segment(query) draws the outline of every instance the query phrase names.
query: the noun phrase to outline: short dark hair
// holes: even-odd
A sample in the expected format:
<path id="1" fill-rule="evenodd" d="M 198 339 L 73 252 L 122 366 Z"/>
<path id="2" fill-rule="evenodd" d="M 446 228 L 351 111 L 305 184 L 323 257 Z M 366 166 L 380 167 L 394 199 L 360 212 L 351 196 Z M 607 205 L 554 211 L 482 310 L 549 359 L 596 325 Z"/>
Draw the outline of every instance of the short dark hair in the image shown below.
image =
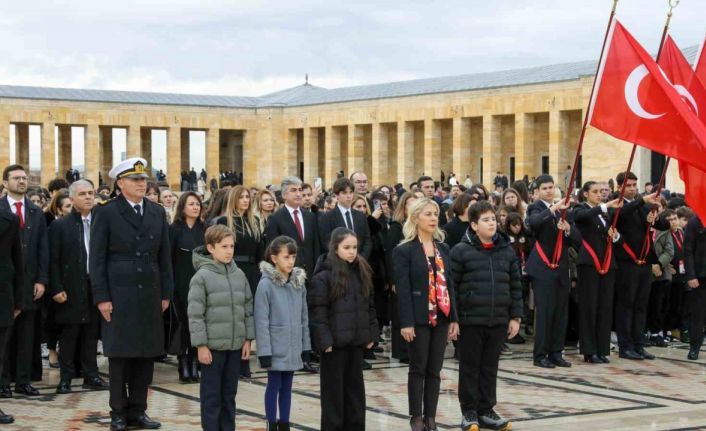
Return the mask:
<path id="1" fill-rule="evenodd" d="M 429 176 L 423 175 L 418 178 L 417 183 L 419 185 L 421 185 L 421 182 L 426 181 L 430 181 L 434 182 L 433 178 Z"/>
<path id="2" fill-rule="evenodd" d="M 308 189 L 313 190 L 313 189 L 311 185 L 307 183 L 303 183 L 302 186 L 302 191 L 306 189 Z"/>
<path id="3" fill-rule="evenodd" d="M 67 181 L 65 179 L 61 178 L 56 178 L 52 180 L 51 180 L 48 185 L 47 187 L 50 193 L 59 190 L 64 189 L 68 189 L 69 185 Z"/>
<path id="4" fill-rule="evenodd" d="M 651 186 L 654 184 L 651 182 L 646 182 L 644 186 L 647 187 L 647 186 Z"/>
<path id="5" fill-rule="evenodd" d="M 355 187 L 353 182 L 349 179 L 344 177 L 338 179 L 334 182 L 333 189 L 333 193 L 337 195 L 342 192 L 349 188 L 351 191 L 355 191 Z"/>
<path id="6" fill-rule="evenodd" d="M 629 180 L 632 180 L 637 181 L 638 179 L 636 175 L 632 172 L 628 171 L 627 173 L 625 172 L 620 172 L 616 177 L 616 182 L 618 186 L 622 186 L 622 185 L 626 178 Z"/>
<path id="7" fill-rule="evenodd" d="M 17 164 L 13 164 L 6 167 L 3 171 L 3 178 L 2 176 L 3 181 L 5 181 L 9 180 L 9 173 L 13 171 L 16 171 L 21 170 L 26 172 L 26 171 L 22 165 Z"/>
<path id="8" fill-rule="evenodd" d="M 234 232 L 229 228 L 225 225 L 217 224 L 212 226 L 211 226 L 206 230 L 204 239 L 205 241 L 205 245 L 210 245 L 214 246 L 222 241 L 227 237 L 232 237 L 235 242 Z"/>
<path id="9" fill-rule="evenodd" d="M 468 209 L 470 203 L 473 199 L 472 196 L 466 193 L 463 193 L 455 199 L 452 205 L 451 209 L 453 213 L 456 217 L 460 216 L 466 213 Z"/>
<path id="10" fill-rule="evenodd" d="M 471 205 L 468 210 L 468 215 L 469 223 L 477 223 L 482 215 L 489 212 L 495 214 L 495 210 L 490 202 L 486 200 L 481 200 Z"/>
<path id="11" fill-rule="evenodd" d="M 694 213 L 692 209 L 688 207 L 681 207 L 676 210 L 676 212 L 678 217 L 683 218 L 689 220 L 694 217 Z"/>
<path id="12" fill-rule="evenodd" d="M 550 183 L 554 184 L 554 180 L 552 176 L 548 174 L 543 174 L 541 175 L 535 179 L 535 183 L 538 189 L 541 185 L 546 183 Z"/>
<path id="13" fill-rule="evenodd" d="M 662 212 L 661 217 L 663 217 L 665 219 L 668 217 L 673 216 L 677 216 L 677 212 L 675 210 L 671 209 L 667 209 Z"/>

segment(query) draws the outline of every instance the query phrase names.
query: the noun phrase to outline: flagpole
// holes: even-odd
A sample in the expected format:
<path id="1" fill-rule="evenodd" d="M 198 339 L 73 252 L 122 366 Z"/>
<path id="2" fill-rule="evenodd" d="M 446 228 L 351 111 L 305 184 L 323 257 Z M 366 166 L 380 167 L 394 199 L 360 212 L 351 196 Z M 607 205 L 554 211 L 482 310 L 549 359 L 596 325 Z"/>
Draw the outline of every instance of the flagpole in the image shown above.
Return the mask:
<path id="1" fill-rule="evenodd" d="M 666 38 L 668 34 L 670 22 L 672 17 L 674 8 L 679 4 L 680 0 L 668 0 L 669 8 L 656 58 L 657 63 L 660 58 Z M 625 172 L 625 177 L 629 171 L 630 173 L 637 147 L 634 143 L 633 146 L 626 171 Z M 622 201 L 625 193 L 625 188 L 627 184 L 627 178 L 624 178 L 620 191 L 618 200 Z M 622 207 L 620 205 L 615 212 L 612 223 L 612 227 L 615 228 L 617 224 L 618 218 Z M 668 157 L 665 162 L 665 165 L 660 183 L 664 180 L 669 161 Z M 660 185 L 657 185 L 657 193 L 659 193 Z"/>

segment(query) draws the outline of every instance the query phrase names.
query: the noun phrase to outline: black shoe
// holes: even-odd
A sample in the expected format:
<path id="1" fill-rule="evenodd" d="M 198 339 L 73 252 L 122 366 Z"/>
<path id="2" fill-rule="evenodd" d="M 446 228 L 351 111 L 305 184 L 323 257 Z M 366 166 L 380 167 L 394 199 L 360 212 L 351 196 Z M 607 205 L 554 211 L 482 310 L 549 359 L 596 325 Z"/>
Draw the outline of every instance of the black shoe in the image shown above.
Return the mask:
<path id="1" fill-rule="evenodd" d="M 539 367 L 551 369 L 556 367 L 555 364 L 545 357 L 542 358 L 538 360 L 534 360 L 534 365 Z"/>
<path id="2" fill-rule="evenodd" d="M 494 430 L 498 430 L 503 431 L 512 429 L 512 424 L 508 420 L 501 417 L 492 409 L 484 413 L 480 413 L 478 417 L 480 426 L 483 428 L 488 428 Z"/>
<path id="3" fill-rule="evenodd" d="M 403 364 L 409 364 L 410 361 L 408 357 L 404 358 L 399 359 L 399 362 Z"/>
<path id="4" fill-rule="evenodd" d="M 116 415 L 111 418 L 110 429 L 112 431 L 126 431 L 127 429 L 127 422 L 124 416 L 120 416 Z"/>
<path id="5" fill-rule="evenodd" d="M 143 413 L 143 414 L 133 420 L 129 420 L 126 424 L 131 427 L 136 427 L 139 429 L 157 429 L 161 428 L 161 423 L 153 420 Z"/>
<path id="6" fill-rule="evenodd" d="M 592 355 L 584 355 L 584 362 L 595 364 L 603 363 L 603 362 L 598 355 L 594 354 Z"/>
<path id="7" fill-rule="evenodd" d="M 277 431 L 278 426 L 277 422 L 269 422 L 269 421 L 267 422 L 266 431 Z"/>
<path id="8" fill-rule="evenodd" d="M 109 384 L 100 377 L 96 375 L 96 377 L 84 379 L 82 386 L 83 389 L 98 390 L 105 390 L 109 388 Z"/>
<path id="9" fill-rule="evenodd" d="M 59 394 L 67 394 L 72 392 L 71 386 L 71 382 L 69 381 L 60 381 L 59 385 L 57 386 L 56 393 Z"/>
<path id="10" fill-rule="evenodd" d="M 525 344 L 526 340 L 518 333 L 518 334 L 514 336 L 514 337 L 507 340 L 507 343 L 512 344 Z"/>
<path id="11" fill-rule="evenodd" d="M 10 385 L 1 385 L 0 388 L 0 398 L 12 398 L 12 393 Z"/>
<path id="12" fill-rule="evenodd" d="M 654 360 L 655 358 L 656 357 L 652 354 L 644 350 L 644 348 L 639 348 L 641 349 L 635 349 L 635 352 L 639 355 L 641 355 L 644 359 L 649 360 Z"/>
<path id="13" fill-rule="evenodd" d="M 641 360 L 645 359 L 644 357 L 633 350 L 626 350 L 619 353 L 619 357 L 624 359 L 637 360 Z"/>
<path id="14" fill-rule="evenodd" d="M 551 357 L 549 358 L 550 362 L 557 366 L 557 367 L 568 368 L 572 366 L 572 364 L 564 359 L 560 356 L 555 356 L 557 357 Z"/>
<path id="15" fill-rule="evenodd" d="M 191 382 L 190 370 L 187 359 L 186 355 L 180 355 L 178 358 L 178 371 L 179 381 L 183 383 L 187 383 Z"/>
<path id="16" fill-rule="evenodd" d="M 650 341 L 653 346 L 659 347 L 661 348 L 668 347 L 668 344 L 665 339 L 661 336 L 657 335 L 654 335 L 650 337 Z"/>
<path id="17" fill-rule="evenodd" d="M 363 359 L 361 366 L 362 370 L 371 370 L 372 368 L 372 366 L 368 361 L 364 360 Z"/>
<path id="18" fill-rule="evenodd" d="M 610 361 L 608 357 L 607 356 L 603 356 L 599 355 L 598 358 L 604 363 L 610 363 Z"/>
<path id="19" fill-rule="evenodd" d="M 697 360 L 699 355 L 699 350 L 697 349 L 692 349 L 694 348 L 690 349 L 688 355 L 687 354 L 687 359 L 692 360 Z"/>
<path id="20" fill-rule="evenodd" d="M 303 366 L 304 367 L 300 370 L 303 371 L 311 373 L 318 373 L 318 369 L 315 367 L 309 362 L 304 362 Z"/>
<path id="21" fill-rule="evenodd" d="M 0 424 L 10 424 L 14 423 L 14 418 L 10 415 L 5 414 L 1 409 L 0 411 Z"/>
<path id="22" fill-rule="evenodd" d="M 438 427 L 437 427 L 435 422 L 435 418 L 434 418 L 429 417 L 424 419 L 425 431 L 438 431 Z"/>
<path id="23" fill-rule="evenodd" d="M 278 422 L 277 425 L 277 431 L 290 431 L 290 423 L 288 422 Z"/>
<path id="24" fill-rule="evenodd" d="M 39 395 L 39 391 L 30 384 L 29 383 L 27 384 L 16 384 L 15 387 L 15 392 L 18 393 L 23 394 L 27 396 L 35 396 Z"/>

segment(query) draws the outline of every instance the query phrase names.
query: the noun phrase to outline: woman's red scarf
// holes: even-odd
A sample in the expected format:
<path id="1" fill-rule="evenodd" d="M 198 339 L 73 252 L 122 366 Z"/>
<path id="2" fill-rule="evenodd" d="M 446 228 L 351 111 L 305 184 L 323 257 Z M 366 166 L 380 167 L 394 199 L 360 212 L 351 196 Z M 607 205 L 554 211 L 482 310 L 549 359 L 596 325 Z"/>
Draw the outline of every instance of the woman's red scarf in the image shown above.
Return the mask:
<path id="1" fill-rule="evenodd" d="M 444 263 L 436 244 L 433 243 L 434 249 L 434 256 L 436 268 L 436 276 L 427 256 L 428 276 L 429 280 L 428 297 L 429 322 L 434 328 L 437 324 L 437 310 L 441 310 L 445 316 L 449 317 L 450 309 L 450 300 L 446 284 Z"/>

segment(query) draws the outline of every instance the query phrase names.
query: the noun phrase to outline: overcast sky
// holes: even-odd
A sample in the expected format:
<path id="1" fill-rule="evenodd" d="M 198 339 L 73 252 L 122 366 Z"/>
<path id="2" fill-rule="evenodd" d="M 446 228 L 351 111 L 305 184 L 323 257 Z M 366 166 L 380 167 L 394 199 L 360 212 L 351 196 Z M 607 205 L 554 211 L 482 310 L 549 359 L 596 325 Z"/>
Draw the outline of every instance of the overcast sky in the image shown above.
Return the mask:
<path id="1" fill-rule="evenodd" d="M 41 0 L 3 2 L 0 18 L 0 84 L 5 84 L 232 95 L 260 95 L 303 83 L 305 73 L 309 73 L 312 85 L 335 87 L 524 67 L 597 58 L 612 0 L 434 0 L 394 2 L 361 0 L 342 2 L 327 0 L 264 1 L 192 0 L 147 0 L 133 1 Z M 655 52 L 667 10 L 667 0 L 620 0 L 617 16 L 648 50 Z M 699 44 L 706 30 L 706 0 L 682 0 L 672 19 L 673 36 L 682 47 Z"/>

